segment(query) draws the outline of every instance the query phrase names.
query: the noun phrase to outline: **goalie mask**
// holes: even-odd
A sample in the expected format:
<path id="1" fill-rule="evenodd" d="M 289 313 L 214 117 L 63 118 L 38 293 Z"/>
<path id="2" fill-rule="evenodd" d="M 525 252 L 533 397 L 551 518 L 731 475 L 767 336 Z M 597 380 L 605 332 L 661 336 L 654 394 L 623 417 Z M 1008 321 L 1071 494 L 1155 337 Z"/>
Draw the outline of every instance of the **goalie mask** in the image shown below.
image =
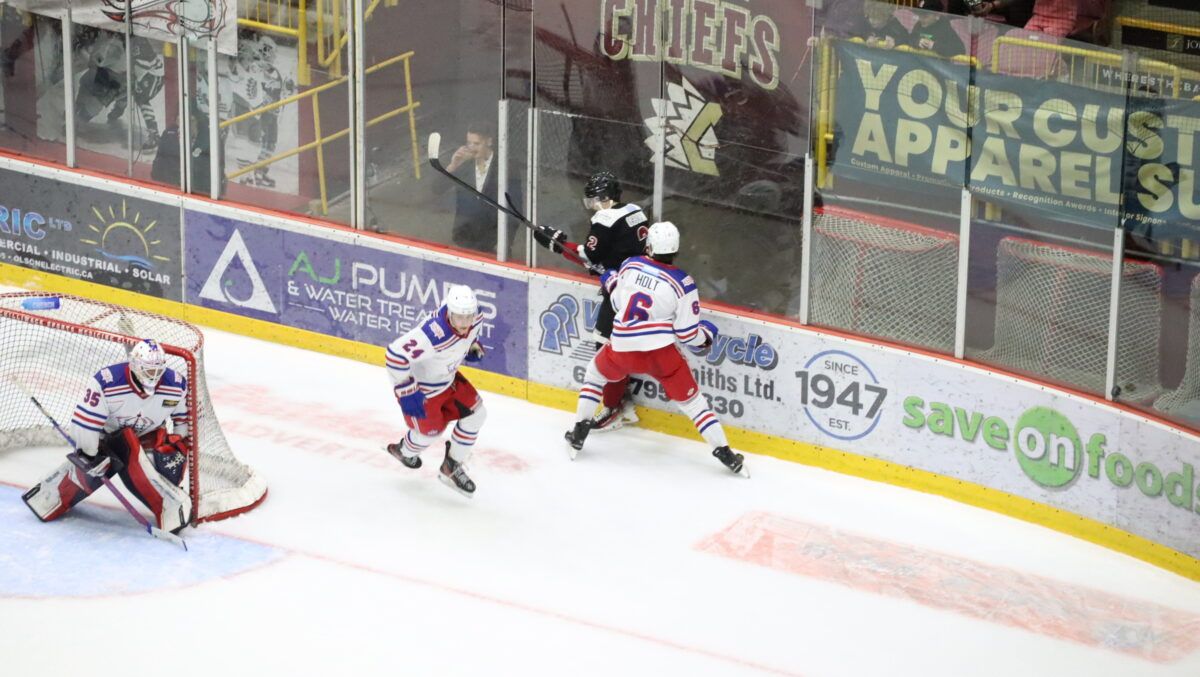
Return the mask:
<path id="1" fill-rule="evenodd" d="M 129 362 L 130 371 L 142 386 L 147 390 L 153 390 L 165 371 L 166 367 L 166 354 L 154 339 L 145 339 L 136 344 L 130 353 Z"/>
<path id="2" fill-rule="evenodd" d="M 592 175 L 585 186 L 583 204 L 586 209 L 593 210 L 598 210 L 602 208 L 602 203 L 606 201 L 619 202 L 622 194 L 621 184 L 613 173 L 606 171 L 601 171 Z"/>
<path id="3" fill-rule="evenodd" d="M 479 306 L 475 295 L 470 287 L 463 285 L 454 285 L 449 288 L 445 297 L 445 303 L 447 311 L 447 319 L 453 330 L 461 336 L 465 336 L 479 316 Z"/>

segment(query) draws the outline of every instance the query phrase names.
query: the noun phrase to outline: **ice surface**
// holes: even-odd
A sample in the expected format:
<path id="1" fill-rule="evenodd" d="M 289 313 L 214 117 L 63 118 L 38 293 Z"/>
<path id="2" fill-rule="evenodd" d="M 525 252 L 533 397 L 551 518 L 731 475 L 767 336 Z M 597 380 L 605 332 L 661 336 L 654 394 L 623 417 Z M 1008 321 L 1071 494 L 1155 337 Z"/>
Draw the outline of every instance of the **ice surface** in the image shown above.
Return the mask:
<path id="1" fill-rule="evenodd" d="M 243 517 L 186 530 L 190 553 L 144 535 L 111 498 L 99 492 L 58 523 L 40 524 L 18 496 L 61 462 L 62 448 L 26 449 L 0 455 L 0 675 L 43 675 L 444 675 L 1200 675 L 1200 585 L 1130 558 L 1061 534 L 948 500 L 750 454 L 751 481 L 729 475 L 702 444 L 637 429 L 592 435 L 577 461 L 569 461 L 562 438 L 571 414 L 484 392 L 489 417 L 469 467 L 479 489 L 469 501 L 435 480 L 441 449 L 430 449 L 424 468 L 410 472 L 382 450 L 404 427 L 383 368 L 206 330 L 208 376 L 218 414 L 235 453 L 263 473 L 271 489 L 265 504 Z"/>

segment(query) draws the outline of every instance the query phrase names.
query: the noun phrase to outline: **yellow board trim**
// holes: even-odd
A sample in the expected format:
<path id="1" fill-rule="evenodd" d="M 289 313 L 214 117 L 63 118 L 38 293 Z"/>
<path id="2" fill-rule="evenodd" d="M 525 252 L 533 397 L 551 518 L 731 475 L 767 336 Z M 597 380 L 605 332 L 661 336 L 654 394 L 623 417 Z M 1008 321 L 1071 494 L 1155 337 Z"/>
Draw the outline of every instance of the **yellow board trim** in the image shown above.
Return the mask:
<path id="1" fill-rule="evenodd" d="M 725 425 L 732 446 L 742 450 L 937 495 L 1036 524 L 1109 548 L 1194 580 L 1200 581 L 1200 559 L 1103 523 L 998 490 L 890 462 Z M 384 364 L 383 348 L 214 310 L 156 298 L 96 284 L 0 263 L 0 284 L 87 297 L 180 318 L 193 323 L 246 336 L 377 365 Z M 535 404 L 571 411 L 575 410 L 576 394 L 572 391 L 469 368 L 463 369 L 479 389 L 527 400 Z M 642 428 L 693 439 L 700 439 L 690 421 L 683 415 L 637 407 Z"/>

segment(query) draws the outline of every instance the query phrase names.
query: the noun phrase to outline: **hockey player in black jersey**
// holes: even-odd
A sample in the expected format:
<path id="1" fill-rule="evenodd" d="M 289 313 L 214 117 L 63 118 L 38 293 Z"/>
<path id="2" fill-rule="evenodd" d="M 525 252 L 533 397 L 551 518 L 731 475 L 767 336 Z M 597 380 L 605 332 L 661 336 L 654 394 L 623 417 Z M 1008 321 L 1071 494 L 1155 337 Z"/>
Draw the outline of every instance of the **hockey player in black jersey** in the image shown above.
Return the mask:
<path id="1" fill-rule="evenodd" d="M 622 190 L 619 180 L 611 172 L 601 171 L 591 175 L 584 188 L 583 206 L 593 212 L 588 235 L 584 243 L 579 245 L 576 253 L 587 262 L 599 265 L 608 270 L 618 270 L 627 258 L 644 255 L 649 222 L 640 205 L 621 202 Z M 602 406 L 592 421 L 592 428 L 598 431 L 615 429 L 637 421 L 633 408 L 625 396 L 628 378 L 607 384 L 604 388 Z M 607 343 L 611 335 L 615 313 L 607 291 L 601 288 L 602 303 L 599 308 L 595 331 L 599 346 Z M 552 251 L 561 253 L 567 240 L 566 234 L 560 230 L 548 235 L 535 231 L 534 237 L 538 242 Z"/>

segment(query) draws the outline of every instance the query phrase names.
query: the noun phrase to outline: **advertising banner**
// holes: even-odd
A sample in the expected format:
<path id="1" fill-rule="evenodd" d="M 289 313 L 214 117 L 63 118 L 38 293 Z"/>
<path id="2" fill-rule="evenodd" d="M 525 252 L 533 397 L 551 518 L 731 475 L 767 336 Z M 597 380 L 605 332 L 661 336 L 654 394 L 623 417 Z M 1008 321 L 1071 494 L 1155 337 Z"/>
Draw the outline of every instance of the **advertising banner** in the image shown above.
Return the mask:
<path id="1" fill-rule="evenodd" d="M 919 356 L 798 329 L 706 311 L 721 332 L 711 351 L 702 356 L 683 351 L 703 392 L 723 424 L 837 449 L 993 488 L 1117 527 L 1200 558 L 1200 443 L 1152 423 L 1034 385 Z M 530 281 L 530 379 L 577 391 L 593 351 L 591 335 L 600 298 L 592 285 L 536 276 Z M 631 385 L 637 404 L 671 412 L 677 411 L 652 379 L 634 380 Z"/>
<path id="2" fill-rule="evenodd" d="M 793 420 L 796 410 L 784 395 L 785 390 L 794 391 L 793 378 L 782 366 L 778 345 L 791 334 L 785 328 L 761 323 L 733 321 L 723 316 L 705 315 L 717 324 L 721 332 L 710 351 L 702 356 L 683 350 L 699 385 L 713 410 L 724 423 L 751 430 L 788 437 L 799 427 Z M 530 280 L 529 296 L 530 326 L 530 380 L 575 391 L 583 381 L 585 370 L 596 351 L 593 332 L 601 299 L 597 285 L 533 275 Z M 671 412 L 678 412 L 654 379 L 633 377 L 630 389 L 636 404 Z"/>
<path id="3" fill-rule="evenodd" d="M 481 340 L 488 352 L 480 368 L 519 378 L 527 377 L 526 282 L 410 256 L 386 249 L 377 239 L 334 232 L 323 238 L 188 210 L 185 214 L 186 268 L 188 275 L 186 298 L 188 303 L 382 347 L 418 324 L 440 306 L 447 286 L 466 283 L 476 291 L 485 320 Z"/>
<path id="4" fill-rule="evenodd" d="M 1043 80 L 1012 77 L 983 70 L 974 70 L 940 59 L 838 41 L 836 51 L 841 67 L 837 85 L 834 172 L 856 180 L 879 182 L 903 179 L 926 184 L 968 186 L 977 197 L 1035 217 L 1108 228 L 1118 226 L 1122 206 L 1128 227 L 1155 227 L 1155 236 L 1194 234 L 1200 227 L 1200 192 L 1195 167 L 1200 158 L 1195 138 L 1200 129 L 1200 102 L 1131 96 L 1061 83 L 1047 88 Z"/>
<path id="5" fill-rule="evenodd" d="M 0 261 L 16 265 L 177 301 L 182 300 L 182 256 L 180 240 L 179 207 L 145 200 L 6 169 L 0 170 Z"/>

